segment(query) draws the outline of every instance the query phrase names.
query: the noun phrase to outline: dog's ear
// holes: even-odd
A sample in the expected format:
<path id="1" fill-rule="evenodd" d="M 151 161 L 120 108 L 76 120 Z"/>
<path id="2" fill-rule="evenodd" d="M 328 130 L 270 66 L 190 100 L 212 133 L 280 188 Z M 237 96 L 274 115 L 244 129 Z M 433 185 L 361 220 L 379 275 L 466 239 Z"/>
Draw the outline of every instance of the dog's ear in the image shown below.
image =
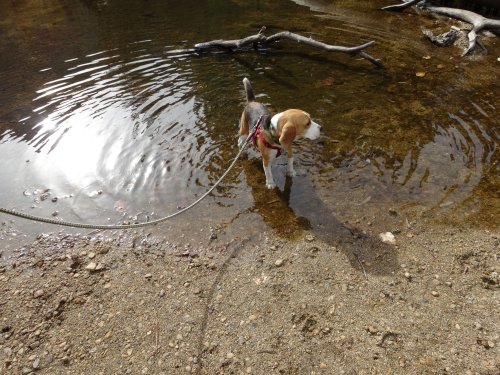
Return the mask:
<path id="1" fill-rule="evenodd" d="M 297 132 L 296 128 L 292 123 L 288 122 L 287 121 L 282 128 L 280 138 L 279 140 L 281 145 L 285 148 L 289 148 L 292 144 L 295 139 Z"/>

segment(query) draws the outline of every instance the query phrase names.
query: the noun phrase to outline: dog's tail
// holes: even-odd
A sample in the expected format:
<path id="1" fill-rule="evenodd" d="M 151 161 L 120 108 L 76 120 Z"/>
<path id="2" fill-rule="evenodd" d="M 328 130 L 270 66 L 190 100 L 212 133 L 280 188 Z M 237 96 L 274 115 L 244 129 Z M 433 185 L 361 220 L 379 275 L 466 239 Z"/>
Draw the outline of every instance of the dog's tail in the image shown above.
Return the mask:
<path id="1" fill-rule="evenodd" d="M 255 101 L 255 97 L 252 86 L 249 80 L 245 77 L 243 80 L 243 82 L 245 90 L 247 102 L 250 102 Z"/>

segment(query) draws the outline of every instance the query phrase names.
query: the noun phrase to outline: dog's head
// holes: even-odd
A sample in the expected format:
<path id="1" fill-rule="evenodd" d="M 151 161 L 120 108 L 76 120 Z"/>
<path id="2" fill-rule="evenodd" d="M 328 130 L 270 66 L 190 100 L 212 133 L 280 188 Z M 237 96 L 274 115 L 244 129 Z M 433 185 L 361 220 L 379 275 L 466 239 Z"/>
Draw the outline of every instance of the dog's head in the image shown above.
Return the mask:
<path id="1" fill-rule="evenodd" d="M 303 138 L 314 140 L 319 138 L 321 126 L 313 121 L 308 113 L 304 111 L 296 109 L 290 109 L 274 115 L 271 121 L 273 126 L 277 133 L 283 135 L 287 134 L 294 139 Z"/>

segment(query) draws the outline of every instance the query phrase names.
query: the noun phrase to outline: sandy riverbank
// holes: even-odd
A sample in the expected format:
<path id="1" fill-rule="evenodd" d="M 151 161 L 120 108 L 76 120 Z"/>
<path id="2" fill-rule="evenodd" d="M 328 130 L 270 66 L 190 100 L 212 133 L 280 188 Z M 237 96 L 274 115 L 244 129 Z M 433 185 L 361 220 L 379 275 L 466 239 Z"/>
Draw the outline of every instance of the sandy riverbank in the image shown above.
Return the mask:
<path id="1" fill-rule="evenodd" d="M 101 234 L 90 236 L 60 234 L 42 235 L 0 262 L 0 352 L 1 374 L 239 374 L 496 374 L 500 373 L 499 300 L 499 238 L 497 233 L 483 230 L 415 227 L 396 235 L 397 245 L 382 244 L 378 239 L 354 233 L 337 244 L 327 243 L 306 231 L 293 242 L 265 232 L 257 238 L 226 238 L 222 233 L 205 244 L 179 242 L 128 232 L 105 236 Z"/>

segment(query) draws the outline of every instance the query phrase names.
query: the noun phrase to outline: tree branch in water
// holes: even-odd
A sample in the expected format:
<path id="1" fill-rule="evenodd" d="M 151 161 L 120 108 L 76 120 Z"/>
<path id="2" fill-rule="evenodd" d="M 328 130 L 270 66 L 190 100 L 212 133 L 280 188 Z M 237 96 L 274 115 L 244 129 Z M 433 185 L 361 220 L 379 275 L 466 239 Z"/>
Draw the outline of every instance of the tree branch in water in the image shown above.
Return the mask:
<path id="1" fill-rule="evenodd" d="M 363 50 L 374 45 L 375 41 L 371 41 L 362 45 L 351 47 L 329 45 L 325 43 L 287 31 L 277 33 L 268 37 L 264 33 L 265 27 L 263 27 L 258 34 L 252 35 L 245 38 L 234 40 L 215 40 L 196 44 L 194 48 L 198 50 L 215 48 L 231 50 L 240 49 L 251 44 L 255 48 L 259 45 L 266 45 L 283 39 L 287 39 L 331 52 L 340 52 L 359 56 L 369 61 L 378 67 L 384 68 L 383 63 L 378 59 L 366 53 Z"/>
<path id="2" fill-rule="evenodd" d="M 404 3 L 392 5 L 381 8 L 382 10 L 393 11 L 402 11 L 407 8 L 420 2 L 422 2 L 422 0 L 410 0 L 406 1 L 402 2 Z"/>

